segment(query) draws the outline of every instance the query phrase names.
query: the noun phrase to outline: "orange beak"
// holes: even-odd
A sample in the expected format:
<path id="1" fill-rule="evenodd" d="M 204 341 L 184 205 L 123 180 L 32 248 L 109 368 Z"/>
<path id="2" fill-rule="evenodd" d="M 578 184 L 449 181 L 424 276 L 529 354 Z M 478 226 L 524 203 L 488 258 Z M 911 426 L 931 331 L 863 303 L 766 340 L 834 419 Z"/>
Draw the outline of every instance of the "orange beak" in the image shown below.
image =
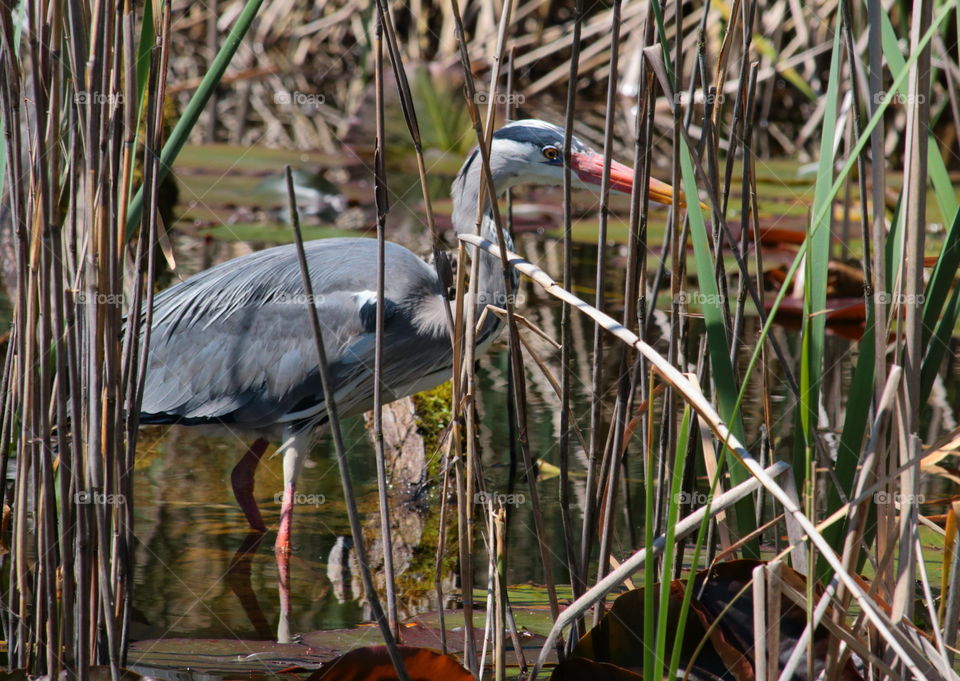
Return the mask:
<path id="1" fill-rule="evenodd" d="M 601 185 L 604 159 L 603 155 L 591 152 L 580 153 L 571 152 L 571 168 L 583 182 Z M 652 178 L 649 180 L 647 193 L 650 200 L 663 205 L 673 205 L 676 196 L 678 206 L 683 208 L 686 204 L 685 197 L 682 191 L 675 192 L 672 186 Z M 610 188 L 630 195 L 634 185 L 635 173 L 630 167 L 611 159 L 610 176 Z"/>

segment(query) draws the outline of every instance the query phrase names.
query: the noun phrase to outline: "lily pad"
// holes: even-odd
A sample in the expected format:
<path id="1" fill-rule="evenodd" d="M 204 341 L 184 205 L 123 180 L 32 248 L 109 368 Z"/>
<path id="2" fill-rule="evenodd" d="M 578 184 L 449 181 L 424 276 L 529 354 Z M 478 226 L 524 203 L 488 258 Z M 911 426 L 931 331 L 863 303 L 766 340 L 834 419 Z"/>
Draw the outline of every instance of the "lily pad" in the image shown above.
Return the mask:
<path id="1" fill-rule="evenodd" d="M 375 646 L 354 650 L 325 664 L 308 678 L 308 681 L 390 681 L 398 678 L 395 669 L 385 646 Z M 472 675 L 453 657 L 423 648 L 408 646 L 398 646 L 405 670 L 410 681 L 472 681 Z"/>

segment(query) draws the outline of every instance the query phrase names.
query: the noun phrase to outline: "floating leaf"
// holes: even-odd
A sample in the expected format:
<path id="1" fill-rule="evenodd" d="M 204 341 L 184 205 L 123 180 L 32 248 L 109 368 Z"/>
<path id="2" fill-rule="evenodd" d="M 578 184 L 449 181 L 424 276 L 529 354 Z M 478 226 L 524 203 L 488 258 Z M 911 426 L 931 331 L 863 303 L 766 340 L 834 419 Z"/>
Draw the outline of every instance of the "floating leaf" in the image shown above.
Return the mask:
<path id="1" fill-rule="evenodd" d="M 398 678 L 385 646 L 372 646 L 353 650 L 327 663 L 308 677 L 308 681 L 390 681 Z M 408 646 L 398 646 L 408 677 L 412 681 L 472 681 L 472 675 L 460 665 L 454 657 L 427 649 Z"/>

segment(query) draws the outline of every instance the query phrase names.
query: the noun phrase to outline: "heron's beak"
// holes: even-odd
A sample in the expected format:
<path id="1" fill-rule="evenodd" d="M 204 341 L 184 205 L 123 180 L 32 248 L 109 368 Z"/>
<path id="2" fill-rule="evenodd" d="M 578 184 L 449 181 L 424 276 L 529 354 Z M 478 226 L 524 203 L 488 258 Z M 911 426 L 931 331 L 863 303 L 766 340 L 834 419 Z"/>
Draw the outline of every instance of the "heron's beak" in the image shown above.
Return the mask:
<path id="1" fill-rule="evenodd" d="M 571 152 L 571 168 L 583 182 L 600 185 L 602 178 L 604 155 L 592 152 L 581 153 Z M 631 168 L 611 159 L 610 176 L 610 188 L 630 195 L 634 184 L 635 174 Z M 650 200 L 665 205 L 670 205 L 674 203 L 675 192 L 672 186 L 650 177 L 648 185 L 648 196 Z M 677 192 L 678 205 L 682 207 L 686 205 L 683 192 Z"/>

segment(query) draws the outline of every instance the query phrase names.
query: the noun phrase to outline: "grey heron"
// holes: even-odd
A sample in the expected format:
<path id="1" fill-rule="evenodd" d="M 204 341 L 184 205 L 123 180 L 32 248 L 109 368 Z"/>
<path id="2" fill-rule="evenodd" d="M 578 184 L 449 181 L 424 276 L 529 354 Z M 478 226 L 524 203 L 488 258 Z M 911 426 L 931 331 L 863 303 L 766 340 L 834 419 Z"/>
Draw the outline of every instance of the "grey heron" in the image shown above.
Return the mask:
<path id="1" fill-rule="evenodd" d="M 156 295 L 140 423 L 148 424 L 219 425 L 259 435 L 230 475 L 234 493 L 252 529 L 266 530 L 254 496 L 253 474 L 269 440 L 283 439 L 284 490 L 275 549 L 279 561 L 289 560 L 291 526 L 297 479 L 309 447 L 311 434 L 326 423 L 327 415 L 310 325 L 305 314 L 300 272 L 293 244 L 256 252 L 222 263 L 187 279 Z M 333 238 L 308 242 L 305 246 L 314 292 L 339 413 L 344 416 L 360 414 L 373 408 L 377 242 L 367 238 Z M 388 242 L 385 246 L 384 328 L 382 389 L 385 403 L 438 385 L 451 376 L 452 354 L 444 307 L 451 304 L 433 267 L 404 247 Z M 563 128 L 530 118 L 509 123 L 493 134 L 489 163 L 497 195 L 520 184 L 561 185 L 563 176 Z M 453 225 L 458 232 L 474 232 L 482 163 L 475 148 L 452 183 Z M 488 303 L 503 305 L 505 289 L 500 260 L 486 253 L 470 253 L 479 260 L 477 319 Z M 574 186 L 600 184 L 604 158 L 574 136 L 570 161 Z M 631 192 L 634 175 L 630 168 L 611 160 L 611 188 Z M 501 331 L 501 320 L 488 314 L 476 337 L 480 350 L 487 347 Z M 652 180 L 648 192 L 653 201 L 668 204 L 674 199 L 671 186 Z M 483 236 L 496 241 L 495 226 L 488 209 L 481 226 Z"/>

